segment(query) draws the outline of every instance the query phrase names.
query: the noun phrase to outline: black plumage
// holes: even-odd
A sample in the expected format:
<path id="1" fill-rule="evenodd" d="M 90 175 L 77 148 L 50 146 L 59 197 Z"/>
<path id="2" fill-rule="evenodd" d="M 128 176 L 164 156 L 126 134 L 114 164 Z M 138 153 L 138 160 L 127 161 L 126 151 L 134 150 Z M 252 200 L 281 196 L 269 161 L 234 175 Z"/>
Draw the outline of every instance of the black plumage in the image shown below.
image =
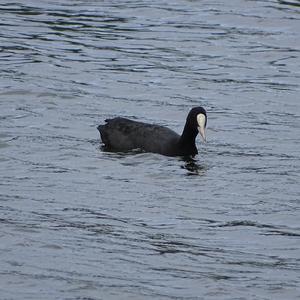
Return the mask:
<path id="1" fill-rule="evenodd" d="M 205 120 L 204 129 L 205 129 L 207 120 L 206 111 L 201 107 L 194 107 L 188 114 L 182 134 L 180 135 L 168 128 L 163 126 L 139 122 L 120 117 L 105 120 L 106 124 L 97 126 L 100 133 L 105 150 L 111 151 L 124 152 L 136 149 L 140 149 L 146 152 L 158 153 L 169 156 L 193 156 L 198 153 L 195 142 L 195 139 L 199 131 L 199 125 L 197 121 L 197 117 L 200 113 L 205 116 Z"/>

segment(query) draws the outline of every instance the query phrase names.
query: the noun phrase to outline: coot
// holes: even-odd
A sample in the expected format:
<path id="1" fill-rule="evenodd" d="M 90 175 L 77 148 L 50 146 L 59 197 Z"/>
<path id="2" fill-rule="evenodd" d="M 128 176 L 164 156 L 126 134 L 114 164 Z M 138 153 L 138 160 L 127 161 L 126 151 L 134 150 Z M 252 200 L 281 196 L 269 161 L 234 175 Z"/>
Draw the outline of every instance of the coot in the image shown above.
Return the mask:
<path id="1" fill-rule="evenodd" d="M 150 152 L 157 153 L 169 156 L 193 156 L 198 153 L 195 142 L 195 138 L 199 132 L 202 137 L 204 142 L 206 141 L 205 130 L 207 122 L 207 117 L 205 109 L 201 107 L 193 107 L 187 116 L 185 125 L 181 135 L 163 126 L 156 125 L 135 121 L 120 117 L 105 120 L 106 124 L 97 127 L 100 133 L 102 141 L 104 145 L 104 150 L 111 151 L 123 152 L 136 149 L 140 149 L 146 152 Z"/>

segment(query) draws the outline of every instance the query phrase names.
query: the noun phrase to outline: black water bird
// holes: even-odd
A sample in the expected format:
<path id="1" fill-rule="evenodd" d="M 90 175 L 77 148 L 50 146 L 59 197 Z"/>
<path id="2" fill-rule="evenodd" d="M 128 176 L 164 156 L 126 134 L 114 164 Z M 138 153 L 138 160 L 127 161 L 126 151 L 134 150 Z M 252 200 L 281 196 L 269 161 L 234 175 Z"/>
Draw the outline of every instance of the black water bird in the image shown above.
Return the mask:
<path id="1" fill-rule="evenodd" d="M 139 149 L 143 151 L 157 153 L 169 156 L 193 156 L 198 154 L 195 142 L 195 138 L 199 132 L 205 143 L 206 139 L 205 130 L 207 122 L 207 117 L 205 109 L 201 107 L 193 107 L 187 116 L 185 125 L 182 134 L 180 135 L 166 127 L 162 126 L 139 122 L 120 117 L 105 120 L 106 124 L 97 127 L 100 133 L 102 141 L 104 145 L 104 149 L 108 151 L 124 152 L 136 149 Z"/>

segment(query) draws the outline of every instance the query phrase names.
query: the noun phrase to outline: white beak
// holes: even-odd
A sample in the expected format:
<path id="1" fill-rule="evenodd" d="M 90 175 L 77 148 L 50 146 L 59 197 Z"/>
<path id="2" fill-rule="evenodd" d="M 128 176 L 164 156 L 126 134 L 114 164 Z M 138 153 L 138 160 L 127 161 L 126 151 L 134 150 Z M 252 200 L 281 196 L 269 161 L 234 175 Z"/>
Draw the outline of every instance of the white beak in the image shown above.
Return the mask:
<path id="1" fill-rule="evenodd" d="M 197 117 L 197 122 L 199 126 L 198 125 L 198 130 L 203 140 L 203 142 L 206 142 L 205 126 L 206 120 L 206 116 L 203 114 L 198 114 Z"/>
<path id="2" fill-rule="evenodd" d="M 198 127 L 198 130 L 201 136 L 204 143 L 206 143 L 206 137 L 205 128 L 204 127 L 200 128 L 202 127 Z"/>

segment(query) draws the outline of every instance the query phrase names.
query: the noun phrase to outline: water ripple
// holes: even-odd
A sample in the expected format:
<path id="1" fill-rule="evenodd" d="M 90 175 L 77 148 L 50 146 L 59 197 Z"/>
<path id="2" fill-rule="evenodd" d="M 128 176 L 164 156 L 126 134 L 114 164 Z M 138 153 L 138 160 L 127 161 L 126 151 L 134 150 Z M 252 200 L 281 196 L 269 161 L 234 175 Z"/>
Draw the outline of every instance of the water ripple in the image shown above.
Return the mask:
<path id="1" fill-rule="evenodd" d="M 0 90 L 0 163 L 1 283 L 1 298 L 6 299 L 174 299 L 272 299 L 299 299 L 299 169 L 299 1 L 156 1 L 25 1 L 15 2 L 4 1 L 0 6 L 0 67 L 1 73 Z M 135 151 L 128 153 L 110 153 L 102 151 L 96 127 L 107 118 L 119 116 L 167 126 L 180 134 L 189 108 L 203 105 L 208 111 L 207 145 L 197 140 L 199 155 L 193 159 L 164 157 L 160 155 Z"/>

